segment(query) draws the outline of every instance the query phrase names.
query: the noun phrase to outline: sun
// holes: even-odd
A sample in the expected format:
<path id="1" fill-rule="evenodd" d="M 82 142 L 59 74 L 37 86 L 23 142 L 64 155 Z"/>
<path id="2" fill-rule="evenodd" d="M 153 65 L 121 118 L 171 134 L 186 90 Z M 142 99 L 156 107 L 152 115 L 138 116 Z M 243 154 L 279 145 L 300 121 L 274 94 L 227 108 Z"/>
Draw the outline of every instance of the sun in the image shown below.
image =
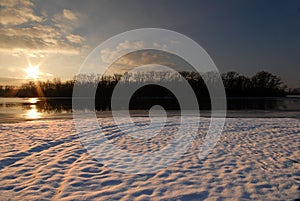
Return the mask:
<path id="1" fill-rule="evenodd" d="M 36 80 L 41 73 L 39 70 L 39 65 L 35 65 L 35 66 L 31 64 L 28 65 L 30 66 L 26 69 L 25 70 L 26 74 L 27 72 L 26 78 L 28 79 L 32 79 Z"/>

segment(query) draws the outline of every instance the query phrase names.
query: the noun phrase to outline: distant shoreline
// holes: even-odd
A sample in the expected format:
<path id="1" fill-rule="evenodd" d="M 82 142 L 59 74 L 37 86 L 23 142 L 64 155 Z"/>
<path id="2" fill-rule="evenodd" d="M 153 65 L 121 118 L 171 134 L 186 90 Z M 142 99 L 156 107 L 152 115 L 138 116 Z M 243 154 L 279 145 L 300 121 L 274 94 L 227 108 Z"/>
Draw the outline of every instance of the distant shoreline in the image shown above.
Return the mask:
<path id="1" fill-rule="evenodd" d="M 291 118 L 300 120 L 300 111 L 278 111 L 256 110 L 247 110 L 249 111 L 241 110 L 228 110 L 225 118 L 269 118 Z M 39 118 L 40 119 L 28 119 L 7 114 L 1 114 L 0 124 L 12 123 L 16 123 L 29 121 L 49 121 L 56 120 L 73 119 L 73 113 L 66 113 L 64 114 L 54 114 Z M 137 110 L 133 111 L 130 111 L 132 117 L 148 117 L 148 111 L 144 110 Z M 97 118 L 112 118 L 111 111 L 103 111 L 101 112 L 96 112 Z M 200 117 L 205 118 L 211 118 L 210 111 L 200 111 Z M 180 111 L 168 111 L 168 117 L 180 116 Z"/>

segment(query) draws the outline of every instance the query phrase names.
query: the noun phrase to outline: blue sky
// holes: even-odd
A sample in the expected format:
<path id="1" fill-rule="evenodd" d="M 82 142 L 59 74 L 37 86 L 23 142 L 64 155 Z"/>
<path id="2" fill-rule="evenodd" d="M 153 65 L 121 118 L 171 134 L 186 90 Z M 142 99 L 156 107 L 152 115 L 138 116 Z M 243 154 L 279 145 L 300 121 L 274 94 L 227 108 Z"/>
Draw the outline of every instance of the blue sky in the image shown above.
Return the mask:
<path id="1" fill-rule="evenodd" d="M 151 27 L 169 29 L 183 34 L 191 38 L 201 45 L 210 55 L 221 72 L 236 71 L 249 76 L 260 70 L 266 70 L 282 77 L 285 83 L 292 87 L 300 86 L 299 76 L 300 72 L 300 0 L 280 1 L 267 1 L 255 0 L 243 1 L 233 0 L 223 1 L 219 0 L 205 1 L 185 1 L 165 0 L 159 1 L 133 0 L 129 1 L 105 0 L 101 1 L 97 0 L 62 0 L 52 1 L 34 0 L 30 1 L 6 0 L 0 0 L 0 77 L 4 80 L 25 79 L 24 70 L 29 62 L 33 64 L 40 64 L 41 79 L 52 79 L 59 76 L 63 79 L 73 78 L 81 64 L 90 51 L 107 39 L 117 34 L 134 29 Z M 21 19 L 15 18 L 17 12 Z"/>

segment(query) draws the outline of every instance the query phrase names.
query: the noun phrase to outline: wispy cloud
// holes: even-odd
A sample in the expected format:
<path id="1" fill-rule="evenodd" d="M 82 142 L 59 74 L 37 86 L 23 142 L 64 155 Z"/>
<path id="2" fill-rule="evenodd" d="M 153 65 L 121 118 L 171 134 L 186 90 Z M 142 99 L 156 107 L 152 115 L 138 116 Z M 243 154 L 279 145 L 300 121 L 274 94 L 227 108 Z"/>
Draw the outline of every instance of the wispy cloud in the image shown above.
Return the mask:
<path id="1" fill-rule="evenodd" d="M 78 19 L 78 18 L 77 14 L 70 10 L 66 9 L 64 9 L 63 12 L 63 16 L 67 19 L 71 21 L 77 21 Z"/>
<path id="2" fill-rule="evenodd" d="M 147 49 L 146 50 L 142 50 L 133 52 L 123 56 L 116 61 L 106 70 L 106 74 L 123 73 L 131 70 L 136 67 L 152 64 L 157 64 L 170 67 L 177 71 L 182 71 L 193 70 L 193 67 L 188 63 L 184 60 L 178 56 L 162 51 Z"/>
<path id="3" fill-rule="evenodd" d="M 115 57 L 121 56 L 122 52 L 125 50 L 139 50 L 143 48 L 144 47 L 144 43 L 143 41 L 139 41 L 131 42 L 127 40 L 126 40 L 123 42 L 118 44 L 116 48 L 112 49 L 107 48 L 102 50 L 101 51 L 101 58 L 103 62 L 107 63 L 111 63 L 113 60 L 114 59 L 118 59 Z"/>
<path id="4" fill-rule="evenodd" d="M 37 15 L 35 11 L 34 12 L 35 7 L 34 3 L 28 0 L 0 0 L 0 53 L 9 54 L 15 56 L 24 55 L 35 57 L 42 57 L 48 54 L 65 54 L 76 55 L 80 53 L 81 48 L 84 44 L 85 39 L 82 36 L 72 33 L 75 26 L 78 26 L 78 18 L 79 14 L 70 10 L 65 9 L 52 16 L 47 16 L 51 20 L 43 19 L 46 17 Z"/>
<path id="5" fill-rule="evenodd" d="M 36 15 L 34 12 L 33 7 L 34 9 L 34 4 L 28 0 L 1 0 L 0 2 L 0 6 L 2 7 L 0 11 L 0 24 L 5 25 L 19 25 L 28 22 L 40 22 L 44 19 L 41 17 Z"/>
<path id="6" fill-rule="evenodd" d="M 82 36 L 78 35 L 71 34 L 65 37 L 67 38 L 69 42 L 76 44 L 82 44 L 85 40 Z"/>
<path id="7" fill-rule="evenodd" d="M 79 18 L 80 14 L 77 12 L 72 11 L 68 9 L 64 9 L 64 10 L 54 15 L 54 16 L 52 19 L 53 24 L 62 31 L 65 32 L 69 32 L 73 30 L 74 28 L 78 26 L 79 22 Z"/>

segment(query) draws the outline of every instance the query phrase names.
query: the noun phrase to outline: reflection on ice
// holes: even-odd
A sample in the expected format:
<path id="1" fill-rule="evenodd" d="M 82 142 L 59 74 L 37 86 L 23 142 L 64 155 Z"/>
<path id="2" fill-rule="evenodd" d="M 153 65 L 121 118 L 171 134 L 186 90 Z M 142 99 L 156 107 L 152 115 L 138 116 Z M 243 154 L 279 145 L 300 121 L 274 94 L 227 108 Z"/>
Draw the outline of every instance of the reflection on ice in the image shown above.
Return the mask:
<path id="1" fill-rule="evenodd" d="M 36 109 L 36 105 L 30 105 L 30 109 L 28 111 L 27 110 L 25 115 L 27 119 L 38 119 L 42 117 L 42 113 L 38 112 L 37 107 Z"/>
<path id="2" fill-rule="evenodd" d="M 29 98 L 28 101 L 30 104 L 36 104 L 38 102 L 38 98 Z"/>

